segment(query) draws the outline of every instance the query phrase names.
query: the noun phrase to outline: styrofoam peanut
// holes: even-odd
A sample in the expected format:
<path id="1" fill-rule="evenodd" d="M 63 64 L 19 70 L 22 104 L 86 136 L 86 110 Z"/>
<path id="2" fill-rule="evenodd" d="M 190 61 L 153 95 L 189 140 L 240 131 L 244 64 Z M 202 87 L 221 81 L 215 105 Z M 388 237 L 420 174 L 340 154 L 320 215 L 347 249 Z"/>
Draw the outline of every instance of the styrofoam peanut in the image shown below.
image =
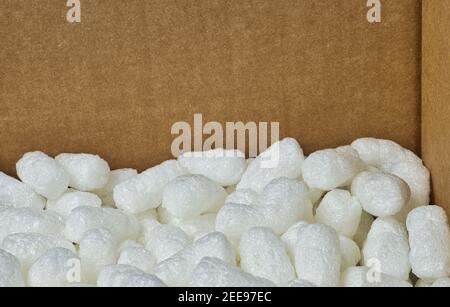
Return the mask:
<path id="1" fill-rule="evenodd" d="M 108 163 L 100 157 L 96 155 L 86 154 L 60 154 L 55 159 L 64 169 L 69 176 L 70 179 L 69 186 L 78 190 L 87 192 L 103 188 L 108 182 L 110 174 L 110 168 Z"/>
<path id="2" fill-rule="evenodd" d="M 338 189 L 330 192 L 325 195 L 316 211 L 315 221 L 332 227 L 340 234 L 349 238 L 353 238 L 356 233 L 361 220 L 362 209 L 360 202 L 347 191 Z"/>
<path id="3" fill-rule="evenodd" d="M 318 151 L 307 157 L 302 167 L 303 178 L 309 187 L 327 191 L 342 187 L 349 185 L 354 177 L 366 167 L 363 162 L 359 157 L 357 152 L 348 146 L 346 146 L 333 149 L 329 149 Z"/>
<path id="4" fill-rule="evenodd" d="M 401 211 L 403 207 L 407 206 L 411 195 L 410 189 L 407 183 L 397 176 L 380 172 L 363 172 L 354 178 L 351 188 L 352 193 L 360 202 L 364 210 L 372 215 L 379 217 L 386 217 L 395 215 Z"/>
<path id="5" fill-rule="evenodd" d="M 226 192 L 220 185 L 201 175 L 185 175 L 177 178 L 170 182 L 164 189 L 163 196 L 162 207 L 169 211 L 173 216 L 186 219 L 193 218 L 202 214 L 217 212 L 224 203 L 227 196 Z"/>
<path id="6" fill-rule="evenodd" d="M 401 280 L 408 280 L 411 269 L 409 258 L 409 253 L 410 251 L 406 229 L 403 224 L 402 224 L 392 217 L 386 218 L 379 218 L 373 222 L 362 251 L 363 257 L 363 264 L 368 266 L 375 261 L 379 264 L 381 272 Z"/>
<path id="7" fill-rule="evenodd" d="M 219 184 L 222 186 L 231 186 L 238 183 L 247 168 L 247 163 L 245 159 L 245 155 L 241 152 L 237 150 L 214 149 L 206 152 L 191 152 L 181 155 L 178 159 L 179 162 L 189 173 L 197 175 L 202 175 Z"/>
<path id="8" fill-rule="evenodd" d="M 70 179 L 69 175 L 59 163 L 47 155 L 41 152 L 31 152 L 25 154 L 16 164 L 17 175 L 22 181 L 28 185 L 37 193 L 49 199 L 56 199 L 68 189 Z"/>
<path id="9" fill-rule="evenodd" d="M 2 172 L 0 172 L 0 206 L 5 206 L 17 208 L 25 207 L 27 208 L 29 207 L 39 209 L 43 209 L 46 203 L 45 199 L 40 195 L 35 192 L 32 188 L 18 180 L 5 174 Z"/>
<path id="10" fill-rule="evenodd" d="M 409 235 L 409 242 L 411 249 L 409 258 L 413 272 L 417 277 L 425 279 L 436 279 L 450 276 L 450 231 L 446 214 L 442 208 L 435 206 L 423 206 L 415 209 L 409 213 L 407 220 L 407 227 Z"/>
<path id="11" fill-rule="evenodd" d="M 342 258 L 340 248 L 340 241 L 337 232 L 329 226 L 320 224 L 306 225 L 301 228 L 295 250 L 295 267 L 298 276 L 318 286 L 335 287 L 339 285 L 340 279 L 340 273 Z"/>
<path id="12" fill-rule="evenodd" d="M 151 168 L 119 184 L 114 187 L 113 196 L 115 204 L 117 207 L 127 212 L 135 214 L 159 207 L 161 205 L 164 187 L 172 180 L 179 176 L 187 174 L 186 170 L 179 165 L 178 161 L 174 160 L 170 160 Z"/>
<path id="13" fill-rule="evenodd" d="M 241 180 L 237 186 L 237 190 L 244 189 L 251 189 L 258 193 L 259 193 L 263 190 L 265 186 L 275 179 L 283 177 L 293 179 L 300 178 L 302 171 L 302 165 L 305 159 L 302 149 L 296 140 L 291 138 L 286 138 L 274 144 L 252 161 L 243 175 Z"/>

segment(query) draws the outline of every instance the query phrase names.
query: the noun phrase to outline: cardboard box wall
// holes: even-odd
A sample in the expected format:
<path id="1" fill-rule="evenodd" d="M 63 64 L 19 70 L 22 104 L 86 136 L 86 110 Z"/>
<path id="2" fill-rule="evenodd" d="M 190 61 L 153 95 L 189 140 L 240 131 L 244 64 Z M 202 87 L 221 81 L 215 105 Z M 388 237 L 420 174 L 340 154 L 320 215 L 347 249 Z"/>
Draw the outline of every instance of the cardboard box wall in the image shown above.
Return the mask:
<path id="1" fill-rule="evenodd" d="M 1 0 L 0 7 L 0 169 L 14 175 L 14 163 L 26 151 L 41 150 L 53 155 L 62 152 L 97 152 L 111 163 L 112 168 L 133 167 L 142 170 L 171 157 L 171 126 L 178 121 L 192 122 L 194 113 L 202 113 L 204 121 L 280 122 L 281 134 L 297 138 L 307 153 L 317 149 L 346 144 L 359 137 L 368 136 L 392 139 L 420 154 L 422 140 L 426 160 L 433 173 L 435 196 L 442 206 L 449 205 L 449 166 L 447 149 L 450 145 L 448 134 L 434 128 L 446 124 L 448 93 L 440 89 L 448 85 L 434 82 L 449 75 L 438 63 L 448 49 L 445 39 L 445 14 L 442 9 L 449 1 L 433 0 L 425 4 L 425 31 L 434 33 L 424 43 L 430 48 L 423 62 L 430 67 L 425 73 L 432 88 L 425 98 L 424 124 L 421 128 L 421 1 L 413 0 L 382 1 L 382 23 L 368 23 L 366 0 L 134 0 L 82 1 L 82 22 L 73 24 L 67 22 L 65 0 Z"/>

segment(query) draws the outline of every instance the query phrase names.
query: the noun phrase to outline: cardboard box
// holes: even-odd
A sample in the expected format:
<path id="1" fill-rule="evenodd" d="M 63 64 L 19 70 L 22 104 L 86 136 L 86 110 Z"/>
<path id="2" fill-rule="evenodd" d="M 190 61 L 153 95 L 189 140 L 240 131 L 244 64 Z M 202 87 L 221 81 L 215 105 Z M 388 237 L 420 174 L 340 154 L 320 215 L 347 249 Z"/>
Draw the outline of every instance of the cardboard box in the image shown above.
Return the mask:
<path id="1" fill-rule="evenodd" d="M 112 167 L 134 167 L 141 170 L 171 157 L 171 126 L 178 121 L 192 122 L 194 113 L 202 113 L 204 121 L 231 122 L 280 122 L 281 136 L 297 137 L 307 153 L 317 149 L 346 144 L 359 137 L 368 136 L 391 139 L 420 154 L 422 145 L 424 158 L 433 175 L 434 196 L 440 205 L 450 208 L 450 137 L 449 120 L 450 40 L 445 30 L 450 30 L 450 21 L 446 15 L 450 7 L 449 0 L 423 0 L 424 35 L 422 44 L 422 3 L 417 0 L 382 1 L 382 19 L 379 24 L 367 21 L 367 0 L 137 0 L 81 1 L 81 23 L 69 23 L 66 19 L 67 8 L 64 0 L 2 0 L 0 4 L 0 169 L 14 175 L 14 164 L 25 151 L 41 150 L 53 155 L 62 152 L 85 152 L 98 153 L 110 162 Z"/>

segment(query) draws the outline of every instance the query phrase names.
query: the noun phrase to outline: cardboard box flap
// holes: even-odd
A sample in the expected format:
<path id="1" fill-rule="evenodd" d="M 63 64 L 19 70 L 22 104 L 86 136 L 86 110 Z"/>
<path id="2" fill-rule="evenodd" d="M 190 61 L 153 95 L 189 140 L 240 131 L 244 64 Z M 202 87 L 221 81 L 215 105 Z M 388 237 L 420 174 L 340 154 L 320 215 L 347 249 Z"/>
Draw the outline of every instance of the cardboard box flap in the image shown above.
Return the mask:
<path id="1" fill-rule="evenodd" d="M 432 174 L 432 183 L 435 204 L 446 207 L 450 214 L 450 34 L 450 19 L 447 15 L 450 11 L 450 0 L 431 0 L 423 2 L 423 45 L 422 49 L 423 55 L 423 94 L 422 119 L 423 123 L 422 136 L 422 149 L 425 162 Z"/>

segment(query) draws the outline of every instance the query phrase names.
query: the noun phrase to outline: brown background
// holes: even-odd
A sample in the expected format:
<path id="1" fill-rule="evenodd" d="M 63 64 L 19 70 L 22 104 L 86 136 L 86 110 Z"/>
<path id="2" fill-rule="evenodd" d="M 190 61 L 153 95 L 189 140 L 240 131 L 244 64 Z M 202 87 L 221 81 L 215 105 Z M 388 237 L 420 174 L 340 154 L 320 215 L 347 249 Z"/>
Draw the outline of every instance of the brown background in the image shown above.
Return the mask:
<path id="1" fill-rule="evenodd" d="M 0 169 L 13 174 L 15 161 L 26 151 L 41 150 L 53 155 L 62 152 L 85 152 L 98 153 L 110 162 L 113 168 L 129 166 L 142 170 L 170 157 L 171 125 L 178 121 L 192 121 L 194 113 L 202 113 L 205 121 L 280 121 L 282 136 L 296 137 L 308 152 L 321 148 L 345 144 L 358 137 L 371 136 L 392 139 L 419 153 L 421 142 L 420 80 L 421 66 L 421 0 L 383 1 L 383 19 L 381 24 L 370 24 L 366 19 L 366 0 L 177 0 L 110 0 L 82 1 L 82 24 L 69 24 L 64 17 L 67 11 L 64 0 L 1 0 L 0 8 Z M 424 153 L 435 176 L 434 186 L 443 204 L 450 196 L 442 192 L 448 184 L 449 163 L 444 159 L 434 162 L 435 157 L 448 157 L 448 125 L 445 133 L 436 133 L 434 117 L 438 113 L 441 126 L 447 123 L 449 93 L 439 89 L 450 83 L 435 83 L 448 75 L 440 59 L 444 57 L 448 68 L 448 38 L 445 46 L 438 46 L 442 41 L 435 39 L 424 43 L 435 46 L 425 57 L 425 61 L 436 63 L 425 70 L 425 77 L 430 75 L 428 101 L 441 101 L 439 105 L 424 110 Z M 446 33 L 441 25 L 432 24 L 438 19 L 449 22 L 441 6 L 449 5 L 447 0 L 433 0 L 423 7 L 431 13 L 425 31 Z"/>
<path id="2" fill-rule="evenodd" d="M 136 1 L 108 0 L 82 1 L 82 24 L 67 24 L 65 1 L 53 0 L 1 0 L 0 113 L 0 169 L 12 172 L 14 163 L 25 151 L 40 149 L 52 154 L 63 151 L 100 153 L 115 167 L 131 166 L 143 169 L 170 157 L 171 127 L 176 121 L 193 119 L 193 113 L 202 112 L 206 121 L 280 121 L 283 136 L 297 137 L 307 151 L 347 143 L 356 137 L 368 135 L 393 139 L 414 150 L 419 148 L 419 23 L 420 14 L 418 1 L 408 0 L 384 1 L 382 24 L 369 24 L 366 19 L 366 1 L 356 0 L 299 0 L 182 0 Z"/>
<path id="3" fill-rule="evenodd" d="M 450 0 L 429 0 L 424 2 L 423 13 L 423 77 L 423 130 L 422 134 L 423 154 L 425 160 L 432 173 L 434 194 L 436 203 L 447 207 L 450 214 L 450 20 L 449 16 L 450 8 Z"/>

